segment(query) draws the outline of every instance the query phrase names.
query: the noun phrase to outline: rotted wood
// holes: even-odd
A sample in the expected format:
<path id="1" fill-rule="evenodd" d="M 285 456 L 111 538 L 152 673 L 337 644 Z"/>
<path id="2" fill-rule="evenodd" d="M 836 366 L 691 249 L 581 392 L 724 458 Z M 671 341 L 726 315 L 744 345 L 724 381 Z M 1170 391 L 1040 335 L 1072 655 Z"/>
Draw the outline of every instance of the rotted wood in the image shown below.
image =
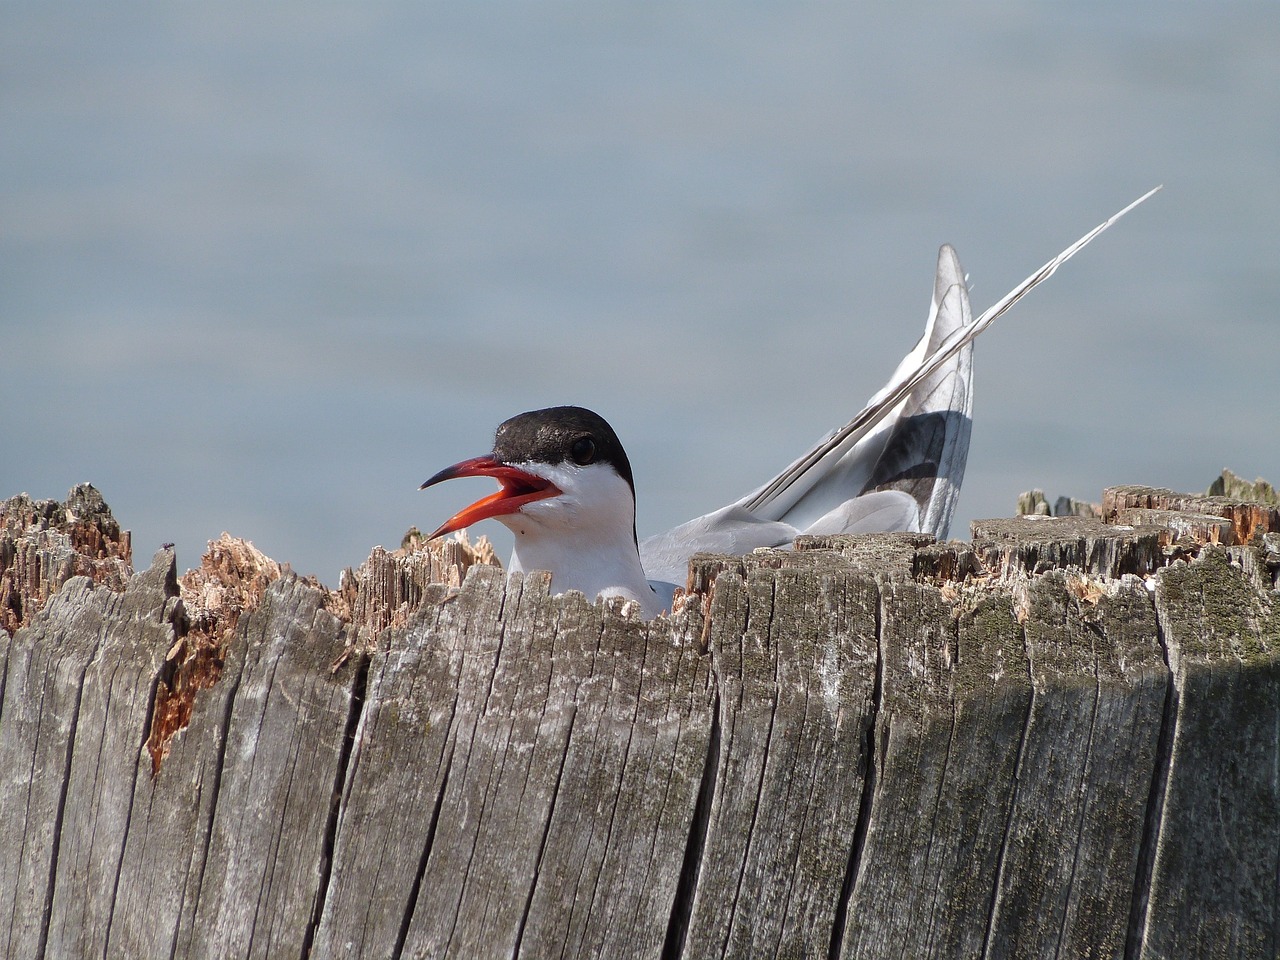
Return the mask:
<path id="1" fill-rule="evenodd" d="M 1043 491 L 1036 489 L 1019 495 L 1014 513 L 1019 516 L 1027 515 L 1065 517 L 1073 516 L 1102 519 L 1102 505 L 1063 496 L 1058 497 L 1051 507 Z"/>
<path id="2" fill-rule="evenodd" d="M 974 552 L 985 569 L 1001 577 L 1008 577 L 1016 571 L 1035 575 L 1058 569 L 1072 568 L 1113 579 L 1127 575 L 1146 576 L 1167 563 L 1159 528 L 1108 524 L 1096 519 L 1075 517 L 1055 518 L 1025 516 L 1016 518 L 974 521 L 971 526 Z"/>
<path id="3" fill-rule="evenodd" d="M 674 616 L 642 623 L 618 608 L 549 594 L 545 576 L 508 579 L 473 551 L 449 561 L 414 544 L 377 553 L 336 591 L 294 576 L 241 541 L 216 542 L 200 571 L 178 578 L 173 552 L 162 549 L 149 570 L 121 582 L 72 577 L 0 647 L 0 956 L 147 957 L 824 957 L 1275 956 L 1280 918 L 1280 741 L 1280 599 L 1268 578 L 1267 531 L 1229 548 L 1168 539 L 1157 525 L 1049 518 L 979 522 L 973 544 L 937 544 L 914 534 L 804 540 L 795 550 L 698 559 Z"/>
<path id="4" fill-rule="evenodd" d="M 1224 469 L 1219 477 L 1212 482 L 1207 493 L 1212 497 L 1226 497 L 1237 500 L 1280 506 L 1280 491 L 1259 477 L 1250 483 L 1228 469 Z"/>
<path id="5" fill-rule="evenodd" d="M 0 630 L 14 633 L 24 620 L 34 616 L 71 577 L 82 576 L 120 591 L 131 574 L 131 540 L 128 531 L 122 531 L 99 492 L 89 484 L 74 486 L 65 501 L 35 500 L 24 494 L 0 502 Z"/>
<path id="6" fill-rule="evenodd" d="M 1226 519 L 1227 526 L 1216 531 L 1222 539 L 1209 541 L 1226 545 L 1245 544 L 1261 534 L 1280 532 L 1280 505 L 1258 501 L 1240 499 L 1236 497 L 1179 494 L 1167 489 L 1132 486 L 1116 486 L 1104 491 L 1102 508 L 1109 523 L 1149 523 L 1154 519 L 1148 511 L 1154 511 L 1165 521 L 1170 515 L 1183 514 Z"/>

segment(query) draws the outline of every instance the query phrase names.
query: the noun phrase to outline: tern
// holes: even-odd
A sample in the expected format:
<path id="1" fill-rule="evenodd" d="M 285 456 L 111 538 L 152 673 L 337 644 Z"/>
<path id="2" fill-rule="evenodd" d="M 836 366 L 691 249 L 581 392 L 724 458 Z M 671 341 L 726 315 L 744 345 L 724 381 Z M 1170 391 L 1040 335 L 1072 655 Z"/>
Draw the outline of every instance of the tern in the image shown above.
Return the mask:
<path id="1" fill-rule="evenodd" d="M 646 619 L 670 609 L 676 584 L 685 582 L 690 559 L 699 551 L 740 555 L 762 547 L 787 547 L 800 535 L 916 531 L 945 540 L 963 476 L 972 424 L 972 342 L 983 330 L 1113 223 L 1161 188 L 1156 187 L 1081 237 L 975 319 L 971 315 L 966 279 L 951 245 L 940 248 L 932 299 L 924 334 L 887 382 L 852 420 L 827 435 L 775 477 L 741 499 L 644 541 L 637 538 L 635 488 L 631 465 L 616 433 L 602 416 L 578 406 L 562 406 L 521 413 L 498 426 L 491 452 L 449 466 L 421 484 L 420 490 L 453 478 L 483 476 L 498 480 L 501 489 L 458 512 L 432 533 L 430 540 L 493 517 L 516 535 L 510 572 L 548 571 L 553 592 L 580 591 L 588 597 L 619 597 L 636 603 Z"/>

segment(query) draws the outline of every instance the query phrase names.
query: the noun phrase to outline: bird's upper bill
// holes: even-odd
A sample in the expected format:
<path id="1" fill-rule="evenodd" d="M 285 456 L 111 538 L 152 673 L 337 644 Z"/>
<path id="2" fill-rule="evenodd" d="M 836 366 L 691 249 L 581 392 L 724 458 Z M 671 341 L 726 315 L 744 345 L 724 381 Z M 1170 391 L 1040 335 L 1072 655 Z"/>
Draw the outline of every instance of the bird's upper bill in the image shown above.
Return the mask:
<path id="1" fill-rule="evenodd" d="M 461 477 L 486 476 L 496 478 L 502 486 L 500 491 L 475 502 L 453 516 L 432 533 L 428 539 L 433 539 L 469 526 L 481 520 L 518 512 L 525 504 L 559 495 L 563 492 L 547 479 L 502 462 L 490 455 L 486 455 L 465 460 L 446 468 L 420 485 L 421 490 L 440 482 Z"/>

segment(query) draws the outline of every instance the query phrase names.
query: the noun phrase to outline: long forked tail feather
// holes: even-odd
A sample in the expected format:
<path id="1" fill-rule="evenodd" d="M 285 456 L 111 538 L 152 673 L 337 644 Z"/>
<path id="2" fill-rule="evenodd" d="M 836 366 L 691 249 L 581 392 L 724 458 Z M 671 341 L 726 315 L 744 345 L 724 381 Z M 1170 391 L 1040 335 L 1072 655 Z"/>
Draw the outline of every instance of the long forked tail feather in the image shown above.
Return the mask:
<path id="1" fill-rule="evenodd" d="M 1149 191 L 1095 227 L 1043 265 L 970 323 L 948 336 L 936 350 L 911 372 L 879 393 L 874 402 L 764 486 L 741 502 L 742 506 L 753 512 L 770 505 L 770 515 L 780 514 L 802 498 L 816 480 L 805 483 L 801 477 L 821 460 L 831 455 L 840 456 L 883 419 L 922 382 L 938 370 L 993 322 L 1115 222 L 1161 189 L 1161 185 Z"/>

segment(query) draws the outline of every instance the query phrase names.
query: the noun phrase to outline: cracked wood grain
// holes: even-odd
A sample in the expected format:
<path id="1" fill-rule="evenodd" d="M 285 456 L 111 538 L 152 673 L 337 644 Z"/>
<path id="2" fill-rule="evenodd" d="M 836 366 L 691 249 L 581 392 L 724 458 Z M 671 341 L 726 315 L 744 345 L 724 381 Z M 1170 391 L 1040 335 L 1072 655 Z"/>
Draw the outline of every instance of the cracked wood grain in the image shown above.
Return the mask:
<path id="1" fill-rule="evenodd" d="M 93 627 L 102 639 L 84 673 L 59 840 L 59 865 L 53 897 L 46 948 L 51 956 L 102 955 L 110 935 L 126 840 L 132 817 L 134 784 L 150 770 L 139 750 L 147 729 L 156 675 L 175 635 L 173 622 L 178 613 L 176 570 L 172 550 L 161 550 L 146 573 L 134 579 L 122 595 L 99 590 L 82 594 L 86 611 L 97 608 Z M 129 625 L 126 629 L 112 630 L 112 621 Z M 89 626 L 80 618 L 79 627 Z"/>
<path id="2" fill-rule="evenodd" d="M 459 695 L 459 684 L 470 620 L 496 609 L 498 580 L 473 579 L 462 603 L 428 606 L 408 626 L 386 632 L 371 657 L 363 711 L 358 724 L 340 804 L 330 888 L 312 948 L 313 956 L 358 957 L 391 952 L 390 946 L 403 943 L 430 847 L 454 753 L 450 733 Z"/>
<path id="3" fill-rule="evenodd" d="M 1193 563 L 1177 563 L 1156 578 L 1155 603 L 1173 667 L 1177 707 L 1140 956 L 1153 959 L 1176 956 L 1268 957 L 1280 954 L 1280 719 L 1280 605 L 1274 592 L 1258 591 L 1222 549 L 1214 549 Z"/>
<path id="4" fill-rule="evenodd" d="M 558 602 L 547 596 L 544 579 L 515 580 L 500 613 L 472 622 L 462 643 L 469 653 L 456 681 L 457 699 L 449 729 L 450 777 L 441 787 L 438 823 L 402 947 L 403 955 L 512 956 L 597 956 L 660 951 L 679 879 L 681 859 L 706 756 L 713 696 L 706 665 L 695 644 L 696 630 L 674 636 L 573 598 Z M 495 576 L 475 590 L 490 588 L 484 604 L 496 604 L 504 586 Z M 376 687 L 371 687 L 370 724 L 380 708 Z"/>
<path id="5" fill-rule="evenodd" d="M 247 639 L 245 660 L 234 696 L 206 862 L 198 894 L 189 956 L 198 957 L 252 957 L 301 956 L 320 891 L 326 830 L 333 787 L 338 775 L 355 670 L 336 676 L 327 669 L 345 646 L 343 623 L 321 608 L 322 593 L 290 576 L 271 585 L 259 607 L 240 623 Z"/>
<path id="6" fill-rule="evenodd" d="M 404 945 L 404 955 L 508 956 L 513 955 L 555 797 L 555 790 L 576 705 L 569 699 L 552 699 L 553 670 L 554 616 L 543 577 L 512 582 L 505 594 L 497 577 L 491 598 L 501 606 L 489 616 L 477 616 L 469 623 L 468 648 L 477 652 L 463 661 L 456 712 L 452 728 L 453 756 L 441 814 Z"/>
<path id="7" fill-rule="evenodd" d="M 1032 695 L 1021 631 L 1007 604 L 985 599 L 972 609 L 955 610 L 935 588 L 895 580 L 883 585 L 881 638 L 885 653 L 883 704 L 876 723 L 881 756 L 862 863 L 853 891 L 841 957 L 977 956 L 983 947 L 1001 845 L 1007 824 L 1019 746 Z"/>
<path id="8" fill-rule="evenodd" d="M 607 615 L 602 625 L 593 610 L 584 604 L 568 612 L 566 661 L 591 663 L 573 694 L 578 704 L 536 882 L 529 903 L 518 956 L 540 957 L 655 956 L 661 949 L 679 881 L 681 860 L 702 777 L 710 733 L 713 692 L 707 663 L 695 647 L 696 628 L 682 634 Z"/>
<path id="9" fill-rule="evenodd" d="M 987 526 L 988 540 L 969 548 L 908 535 L 806 541 L 795 551 L 699 560 L 696 595 L 676 617 L 643 623 L 578 596 L 548 597 L 545 580 L 476 568 L 459 591 L 430 589 L 380 632 L 334 616 L 333 594 L 285 574 L 244 612 L 155 775 L 144 748 L 155 691 L 186 622 L 168 551 L 122 587 L 73 578 L 12 637 L 0 633 L 0 955 L 136 957 L 677 957 L 1274 956 L 1280 915 L 1280 665 L 1280 602 L 1244 546 L 1154 554 L 1150 533 L 1044 523 L 1020 547 L 1020 530 Z"/>
<path id="10" fill-rule="evenodd" d="M 710 653 L 721 693 L 722 719 L 721 746 L 705 846 L 683 955 L 697 957 L 820 954 L 829 947 L 857 820 L 866 760 L 862 754 L 874 707 L 872 699 L 876 657 L 876 594 L 873 580 L 838 566 L 821 575 L 795 568 L 748 570 L 745 583 L 735 571 L 724 571 L 715 582 Z M 810 562 L 801 557 L 781 559 L 782 564 Z"/>
<path id="11" fill-rule="evenodd" d="M 1146 810 L 1163 716 L 1166 674 L 1152 607 L 1139 580 L 1129 578 L 1113 584 L 1114 594 L 1093 594 L 1058 571 L 1028 583 L 1024 625 L 1033 691 L 1031 710 L 1021 753 L 987 950 L 990 957 L 1075 956 L 1122 956 Z"/>
<path id="12" fill-rule="evenodd" d="M 107 610 L 120 596 L 92 591 L 87 579 L 75 578 L 9 642 L 3 707 L 0 713 L 0 775 L 4 778 L 0 796 L 0 920 L 5 932 L 0 951 L 4 956 L 41 956 L 48 933 L 48 917 L 56 887 L 58 859 L 62 851 L 62 827 L 85 674 L 97 654 Z"/>

